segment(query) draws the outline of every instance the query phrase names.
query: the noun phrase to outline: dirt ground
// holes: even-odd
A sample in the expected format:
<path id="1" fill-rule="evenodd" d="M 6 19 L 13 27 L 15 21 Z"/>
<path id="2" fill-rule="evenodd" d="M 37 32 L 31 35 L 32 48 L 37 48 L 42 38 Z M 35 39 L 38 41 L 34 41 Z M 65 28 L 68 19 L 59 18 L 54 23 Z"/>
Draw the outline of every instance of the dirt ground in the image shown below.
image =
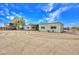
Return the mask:
<path id="1" fill-rule="evenodd" d="M 76 32 L 76 34 L 68 33 L 55 33 L 45 32 L 31 31 L 0 31 L 0 54 L 3 55 L 63 55 L 61 54 L 70 55 L 74 55 L 79 54 L 79 32 Z"/>

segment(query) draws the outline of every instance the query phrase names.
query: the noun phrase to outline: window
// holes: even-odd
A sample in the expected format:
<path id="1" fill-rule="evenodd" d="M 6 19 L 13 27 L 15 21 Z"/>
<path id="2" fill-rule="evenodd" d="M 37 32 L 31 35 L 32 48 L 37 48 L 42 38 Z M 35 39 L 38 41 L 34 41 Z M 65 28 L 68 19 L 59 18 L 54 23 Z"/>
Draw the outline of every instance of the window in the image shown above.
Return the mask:
<path id="1" fill-rule="evenodd" d="M 13 23 L 9 23 L 10 27 L 11 26 L 15 25 Z"/>
<path id="2" fill-rule="evenodd" d="M 34 29 L 36 27 L 31 27 Z"/>
<path id="3" fill-rule="evenodd" d="M 56 29 L 56 26 L 51 26 L 51 29 Z"/>
<path id="4" fill-rule="evenodd" d="M 45 29 L 46 28 L 42 26 L 41 29 Z"/>
<path id="5" fill-rule="evenodd" d="M 30 28 L 28 27 L 27 27 L 28 29 Z"/>

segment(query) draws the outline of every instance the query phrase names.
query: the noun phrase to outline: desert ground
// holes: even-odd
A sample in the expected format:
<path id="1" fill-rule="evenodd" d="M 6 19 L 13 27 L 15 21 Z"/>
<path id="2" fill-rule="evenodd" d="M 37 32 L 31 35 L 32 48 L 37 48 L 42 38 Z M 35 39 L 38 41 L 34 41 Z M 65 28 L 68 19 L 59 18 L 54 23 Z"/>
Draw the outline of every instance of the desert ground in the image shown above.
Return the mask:
<path id="1" fill-rule="evenodd" d="M 79 32 L 73 33 L 75 34 L 71 33 L 56 33 L 46 32 L 32 31 L 18 31 L 12 30 L 14 31 L 0 31 L 0 54 L 3 55 L 64 55 L 62 54 L 67 55 L 74 55 L 79 54 Z"/>

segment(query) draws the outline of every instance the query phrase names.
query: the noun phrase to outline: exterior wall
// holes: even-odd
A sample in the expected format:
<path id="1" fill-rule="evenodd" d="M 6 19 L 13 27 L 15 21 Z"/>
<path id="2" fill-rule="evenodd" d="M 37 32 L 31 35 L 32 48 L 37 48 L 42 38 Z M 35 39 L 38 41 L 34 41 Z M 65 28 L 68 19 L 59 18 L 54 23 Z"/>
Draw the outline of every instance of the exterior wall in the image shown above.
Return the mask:
<path id="1" fill-rule="evenodd" d="M 6 30 L 16 30 L 16 28 L 13 23 L 8 23 L 10 24 L 7 24 L 4 26 Z"/>
<path id="2" fill-rule="evenodd" d="M 32 27 L 29 25 L 27 26 L 27 30 L 31 30 Z"/>
<path id="3" fill-rule="evenodd" d="M 27 30 L 34 30 L 35 31 L 39 29 L 38 25 L 27 25 Z"/>
<path id="4" fill-rule="evenodd" d="M 39 27 L 39 31 L 44 31 L 57 32 L 63 32 L 64 29 L 63 24 L 59 23 L 51 23 L 47 24 L 40 24 Z M 55 26 L 56 28 L 57 29 L 53 28 L 55 29 L 51 29 L 51 26 Z M 45 29 L 41 29 L 41 27 L 43 27 L 44 25 Z"/>

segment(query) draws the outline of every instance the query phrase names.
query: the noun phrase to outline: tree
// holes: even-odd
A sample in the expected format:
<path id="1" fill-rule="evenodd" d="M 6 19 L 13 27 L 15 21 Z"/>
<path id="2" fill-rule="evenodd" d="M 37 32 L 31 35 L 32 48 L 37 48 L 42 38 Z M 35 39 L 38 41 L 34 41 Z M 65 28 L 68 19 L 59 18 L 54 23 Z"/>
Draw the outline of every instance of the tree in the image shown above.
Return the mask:
<path id="1" fill-rule="evenodd" d="M 25 20 L 21 17 L 14 17 L 14 20 L 13 18 L 12 23 L 14 23 L 14 25 L 15 25 L 17 29 L 22 29 L 25 24 Z"/>
<path id="2" fill-rule="evenodd" d="M 73 27 L 72 28 L 72 29 L 79 30 L 79 26 L 75 26 Z"/>

